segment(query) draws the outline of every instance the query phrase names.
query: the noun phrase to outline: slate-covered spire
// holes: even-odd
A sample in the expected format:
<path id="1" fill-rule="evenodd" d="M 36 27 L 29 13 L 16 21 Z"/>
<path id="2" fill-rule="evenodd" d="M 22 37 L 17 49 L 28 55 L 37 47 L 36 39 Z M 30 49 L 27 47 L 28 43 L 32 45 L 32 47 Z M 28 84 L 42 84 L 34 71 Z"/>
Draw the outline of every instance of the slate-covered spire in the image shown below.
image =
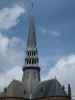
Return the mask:
<path id="1" fill-rule="evenodd" d="M 28 29 L 28 37 L 27 42 L 26 55 L 25 62 L 26 66 L 30 66 L 28 67 L 33 66 L 38 66 L 39 64 L 38 53 L 37 49 L 36 36 L 35 24 L 34 20 L 34 16 L 31 16 L 30 19 L 30 21 Z"/>
<path id="2" fill-rule="evenodd" d="M 28 34 L 27 47 L 28 51 L 30 49 L 35 49 L 36 47 L 36 34 L 35 25 L 34 16 L 31 16 L 29 25 Z"/>

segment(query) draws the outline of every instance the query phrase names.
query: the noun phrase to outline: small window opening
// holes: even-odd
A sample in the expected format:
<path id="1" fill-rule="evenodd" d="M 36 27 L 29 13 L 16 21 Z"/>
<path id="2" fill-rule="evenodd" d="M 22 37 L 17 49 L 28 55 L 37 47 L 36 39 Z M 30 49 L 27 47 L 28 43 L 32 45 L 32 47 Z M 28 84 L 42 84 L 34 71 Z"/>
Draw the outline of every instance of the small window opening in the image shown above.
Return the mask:
<path id="1" fill-rule="evenodd" d="M 24 94 L 26 94 L 26 91 L 24 89 Z"/>
<path id="2" fill-rule="evenodd" d="M 45 87 L 41 87 L 41 90 L 39 91 L 44 92 L 45 91 Z"/>

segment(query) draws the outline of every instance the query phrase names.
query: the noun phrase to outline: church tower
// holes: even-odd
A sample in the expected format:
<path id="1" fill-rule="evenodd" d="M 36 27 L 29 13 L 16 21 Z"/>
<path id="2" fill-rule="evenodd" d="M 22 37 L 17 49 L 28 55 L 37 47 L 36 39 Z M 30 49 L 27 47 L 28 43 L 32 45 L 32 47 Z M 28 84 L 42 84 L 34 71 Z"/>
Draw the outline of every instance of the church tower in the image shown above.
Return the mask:
<path id="1" fill-rule="evenodd" d="M 27 97 L 29 97 L 30 98 L 32 94 L 32 90 L 35 85 L 37 85 L 38 82 L 40 82 L 40 70 L 39 63 L 38 52 L 37 48 L 36 35 L 35 25 L 34 18 L 35 17 L 31 16 L 29 25 L 28 34 L 27 44 L 26 51 L 25 66 L 23 68 L 23 79 L 22 77 L 23 82 L 25 85 Z"/>

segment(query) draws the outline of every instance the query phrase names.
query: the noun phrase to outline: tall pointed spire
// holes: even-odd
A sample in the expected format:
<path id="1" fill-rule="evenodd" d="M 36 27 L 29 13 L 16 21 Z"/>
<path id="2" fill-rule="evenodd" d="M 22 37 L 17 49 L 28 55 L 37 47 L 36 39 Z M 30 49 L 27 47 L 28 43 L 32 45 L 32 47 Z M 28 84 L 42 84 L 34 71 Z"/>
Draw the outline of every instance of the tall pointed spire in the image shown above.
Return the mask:
<path id="1" fill-rule="evenodd" d="M 28 35 L 27 46 L 26 51 L 26 55 L 25 62 L 26 66 L 30 66 L 28 67 L 33 66 L 38 66 L 39 62 L 38 55 L 37 47 L 36 43 L 37 45 L 36 40 L 36 34 L 35 27 L 34 18 L 35 17 L 31 16 L 29 26 Z"/>
<path id="2" fill-rule="evenodd" d="M 29 25 L 28 36 L 27 45 L 27 49 L 35 49 L 36 47 L 36 32 L 35 27 L 34 16 L 31 16 Z"/>
<path id="3" fill-rule="evenodd" d="M 34 16 L 31 16 L 29 22 L 28 33 L 27 44 L 26 51 L 25 64 L 23 68 L 23 75 L 22 79 L 25 85 L 26 89 L 26 93 L 27 97 L 31 98 L 32 92 L 32 91 L 34 84 L 37 84 L 40 80 L 40 71 L 39 62 L 38 53 L 36 39 L 36 32 L 35 27 Z M 32 7 L 33 9 L 33 5 L 32 3 Z"/>

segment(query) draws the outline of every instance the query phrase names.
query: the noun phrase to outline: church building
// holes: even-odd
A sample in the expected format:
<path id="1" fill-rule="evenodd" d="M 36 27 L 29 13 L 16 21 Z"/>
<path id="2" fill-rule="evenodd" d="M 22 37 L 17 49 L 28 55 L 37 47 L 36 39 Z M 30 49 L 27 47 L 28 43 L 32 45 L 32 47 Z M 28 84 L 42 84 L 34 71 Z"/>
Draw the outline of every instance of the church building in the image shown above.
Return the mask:
<path id="1" fill-rule="evenodd" d="M 67 91 L 66 91 L 65 87 L 60 84 L 60 83 L 56 78 L 44 81 L 41 81 L 41 77 L 40 74 L 41 70 L 39 64 L 38 50 L 37 45 L 36 33 L 35 24 L 34 18 L 32 15 L 29 22 L 28 35 L 28 36 L 26 48 L 26 52 L 25 63 L 23 67 L 23 72 L 22 81 L 17 80 L 13 80 L 8 86 L 8 87 L 4 89 L 4 90 L 0 95 L 0 100 L 71 100 L 71 88 L 69 83 Z"/>

